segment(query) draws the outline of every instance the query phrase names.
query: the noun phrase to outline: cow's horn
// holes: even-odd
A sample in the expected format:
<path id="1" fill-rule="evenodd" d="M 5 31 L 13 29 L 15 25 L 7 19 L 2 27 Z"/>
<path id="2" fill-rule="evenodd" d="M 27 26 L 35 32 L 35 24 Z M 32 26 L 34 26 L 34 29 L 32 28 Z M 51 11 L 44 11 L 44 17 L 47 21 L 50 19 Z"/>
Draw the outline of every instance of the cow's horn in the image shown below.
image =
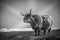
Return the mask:
<path id="1" fill-rule="evenodd" d="M 25 16 L 25 14 L 21 13 L 19 13 L 23 16 Z"/>
<path id="2" fill-rule="evenodd" d="M 30 16 L 31 14 L 32 8 L 31 10 L 30 8 Z"/>

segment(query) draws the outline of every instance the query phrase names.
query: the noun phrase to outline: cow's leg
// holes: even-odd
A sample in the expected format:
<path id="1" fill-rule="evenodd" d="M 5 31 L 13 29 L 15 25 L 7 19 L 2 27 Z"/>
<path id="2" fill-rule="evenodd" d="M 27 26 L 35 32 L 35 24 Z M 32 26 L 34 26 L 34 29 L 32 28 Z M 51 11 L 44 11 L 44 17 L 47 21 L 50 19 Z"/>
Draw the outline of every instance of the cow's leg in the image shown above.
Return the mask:
<path id="1" fill-rule="evenodd" d="M 44 32 L 44 36 L 46 32 L 46 31 L 45 29 Z"/>
<path id="2" fill-rule="evenodd" d="M 38 35 L 40 35 L 40 30 L 38 30 Z"/>
<path id="3" fill-rule="evenodd" d="M 51 32 L 51 28 L 49 28 L 48 31 L 49 35 Z"/>
<path id="4" fill-rule="evenodd" d="M 37 36 L 38 35 L 37 30 L 36 28 L 35 30 L 35 36 Z"/>

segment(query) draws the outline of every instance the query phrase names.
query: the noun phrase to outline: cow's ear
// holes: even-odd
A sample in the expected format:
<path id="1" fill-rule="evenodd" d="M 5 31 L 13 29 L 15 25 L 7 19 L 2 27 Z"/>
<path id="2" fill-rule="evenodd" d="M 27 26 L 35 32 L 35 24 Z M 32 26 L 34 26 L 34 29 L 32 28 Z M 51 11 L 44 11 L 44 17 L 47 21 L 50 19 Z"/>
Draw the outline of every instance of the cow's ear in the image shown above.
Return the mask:
<path id="1" fill-rule="evenodd" d="M 21 13 L 19 13 L 23 16 L 25 16 L 25 14 Z"/>

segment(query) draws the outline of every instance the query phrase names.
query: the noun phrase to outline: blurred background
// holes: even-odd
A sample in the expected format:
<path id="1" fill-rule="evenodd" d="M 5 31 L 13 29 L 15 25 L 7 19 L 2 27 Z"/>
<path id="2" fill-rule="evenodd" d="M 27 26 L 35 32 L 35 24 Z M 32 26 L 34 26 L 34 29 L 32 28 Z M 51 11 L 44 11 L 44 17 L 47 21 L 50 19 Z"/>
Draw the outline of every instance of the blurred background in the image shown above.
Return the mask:
<path id="1" fill-rule="evenodd" d="M 46 14 L 50 14 L 52 16 L 53 20 L 53 24 L 52 29 L 60 29 L 60 1 L 58 0 L 1 0 L 0 3 L 0 31 L 9 31 L 7 30 L 13 31 L 11 30 L 17 31 L 22 30 L 20 31 L 24 30 L 28 31 L 26 30 L 32 31 L 32 29 L 30 25 L 31 24 L 25 23 L 23 21 L 23 16 L 20 15 L 20 13 L 26 14 L 24 13 L 29 13 L 29 12 L 32 7 L 32 14 L 42 14 L 40 15 Z"/>

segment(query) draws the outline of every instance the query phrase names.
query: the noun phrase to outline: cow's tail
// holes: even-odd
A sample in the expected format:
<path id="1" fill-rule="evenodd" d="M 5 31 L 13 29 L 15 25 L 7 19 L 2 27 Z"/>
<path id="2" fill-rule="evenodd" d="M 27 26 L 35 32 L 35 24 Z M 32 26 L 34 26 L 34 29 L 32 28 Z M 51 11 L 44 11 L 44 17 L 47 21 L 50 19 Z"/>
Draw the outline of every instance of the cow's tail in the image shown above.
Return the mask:
<path id="1" fill-rule="evenodd" d="M 51 15 L 49 21 L 50 24 L 47 30 L 47 31 L 52 28 L 53 22 Z M 53 30 L 49 30 L 51 31 Z M 50 32 L 50 33 L 51 33 L 52 32 Z"/>

